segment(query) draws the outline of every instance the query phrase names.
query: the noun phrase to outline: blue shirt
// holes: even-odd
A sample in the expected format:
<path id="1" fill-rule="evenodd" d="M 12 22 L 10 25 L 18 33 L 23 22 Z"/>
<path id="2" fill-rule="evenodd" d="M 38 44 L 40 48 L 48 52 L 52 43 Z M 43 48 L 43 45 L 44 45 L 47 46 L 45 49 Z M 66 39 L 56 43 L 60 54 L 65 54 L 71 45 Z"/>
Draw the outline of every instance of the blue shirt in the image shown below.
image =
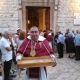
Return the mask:
<path id="1" fill-rule="evenodd" d="M 61 34 L 58 36 L 57 43 L 61 43 L 64 44 L 64 42 L 65 38 L 63 34 Z"/>
<path id="2" fill-rule="evenodd" d="M 80 46 L 80 34 L 77 34 L 75 37 L 74 41 L 75 45 L 76 46 Z"/>

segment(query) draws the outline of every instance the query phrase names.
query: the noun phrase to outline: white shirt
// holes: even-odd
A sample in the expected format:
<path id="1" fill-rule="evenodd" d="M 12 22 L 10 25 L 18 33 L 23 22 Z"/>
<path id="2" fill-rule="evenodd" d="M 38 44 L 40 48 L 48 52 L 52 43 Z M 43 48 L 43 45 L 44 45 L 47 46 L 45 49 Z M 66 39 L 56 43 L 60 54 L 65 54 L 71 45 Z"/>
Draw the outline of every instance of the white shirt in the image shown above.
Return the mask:
<path id="1" fill-rule="evenodd" d="M 8 40 L 3 37 L 2 37 L 0 41 L 0 47 L 2 54 L 2 60 L 4 61 L 8 61 L 12 59 L 12 51 L 5 50 L 7 49 L 5 48 L 10 47 L 10 43 L 9 40 Z"/>

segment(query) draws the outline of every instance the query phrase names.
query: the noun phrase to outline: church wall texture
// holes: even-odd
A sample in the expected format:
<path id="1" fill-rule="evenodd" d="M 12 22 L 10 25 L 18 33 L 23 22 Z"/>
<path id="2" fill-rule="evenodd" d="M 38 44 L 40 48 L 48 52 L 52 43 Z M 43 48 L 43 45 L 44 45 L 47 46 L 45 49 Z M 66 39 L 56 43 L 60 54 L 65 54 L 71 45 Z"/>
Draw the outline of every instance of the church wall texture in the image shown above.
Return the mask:
<path id="1" fill-rule="evenodd" d="M 25 1 L 29 3 L 33 2 L 32 3 L 33 6 L 38 4 L 39 2 L 40 4 L 39 3 L 40 6 L 42 2 L 42 5 L 46 5 L 46 1 L 47 3 L 49 2 L 52 4 L 47 4 L 52 6 L 51 8 L 52 12 L 51 10 L 51 14 L 53 14 L 53 18 L 51 15 L 51 19 L 52 17 L 54 21 L 55 22 L 51 21 L 51 25 L 49 25 L 53 28 L 54 32 L 60 31 L 65 32 L 68 28 L 72 30 L 77 30 L 77 29 L 79 30 L 80 29 L 80 25 L 75 25 L 74 23 L 74 19 L 75 19 L 77 15 L 75 17 L 75 15 L 77 12 L 79 16 L 80 12 L 80 9 L 78 5 L 80 5 L 80 1 L 78 0 L 57 0 L 54 2 L 58 1 L 57 9 L 55 9 L 55 12 L 52 8 L 53 8 L 53 3 L 51 3 L 55 0 L 48 0 L 50 1 L 46 0 L 26 0 L 28 1 L 24 0 L 22 1 L 25 2 Z M 21 0 L 0 0 L 0 32 L 5 32 L 3 31 L 9 30 L 15 32 L 16 32 L 17 28 L 22 26 L 22 22 L 21 21 L 22 17 L 21 17 L 22 15 L 20 11 L 21 7 Z M 55 5 L 56 7 L 56 4 Z"/>
<path id="2" fill-rule="evenodd" d="M 79 11 L 80 7 L 80 6 L 77 5 L 80 5 L 80 1 L 78 0 L 57 0 L 59 1 L 58 8 L 58 16 L 57 14 L 58 20 L 57 19 L 58 26 L 60 31 L 65 32 L 65 30 L 69 28 L 71 30 L 75 30 L 73 31 L 78 30 L 80 29 L 80 24 L 74 24 L 75 15 L 73 14 L 78 13 L 80 16 L 80 9 Z M 79 9 L 78 10 L 78 8 L 79 8 Z"/>
<path id="3" fill-rule="evenodd" d="M 18 0 L 0 0 L 0 32 L 9 31 L 7 30 L 15 32 L 19 26 L 19 22 L 18 13 Z"/>

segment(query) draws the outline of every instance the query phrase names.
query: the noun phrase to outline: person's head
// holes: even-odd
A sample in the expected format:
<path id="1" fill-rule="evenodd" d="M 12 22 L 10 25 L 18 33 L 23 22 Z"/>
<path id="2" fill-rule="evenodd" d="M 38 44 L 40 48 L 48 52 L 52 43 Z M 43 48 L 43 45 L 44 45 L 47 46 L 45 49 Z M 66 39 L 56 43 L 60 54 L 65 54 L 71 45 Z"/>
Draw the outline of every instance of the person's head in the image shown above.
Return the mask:
<path id="1" fill-rule="evenodd" d="M 0 37 L 2 37 L 2 33 L 0 33 Z"/>
<path id="2" fill-rule="evenodd" d="M 13 36 L 12 32 L 6 31 L 4 33 L 4 37 L 8 39 L 11 39 Z"/>
<path id="3" fill-rule="evenodd" d="M 79 30 L 76 30 L 77 35 L 79 32 Z"/>
<path id="4" fill-rule="evenodd" d="M 17 31 L 17 35 L 19 35 L 19 33 L 23 30 L 19 29 Z"/>
<path id="5" fill-rule="evenodd" d="M 0 33 L 0 40 L 2 37 L 2 33 Z"/>
<path id="6" fill-rule="evenodd" d="M 20 40 L 24 40 L 26 36 L 25 32 L 23 31 L 22 30 L 19 34 L 19 38 Z"/>
<path id="7" fill-rule="evenodd" d="M 68 29 L 66 29 L 66 32 L 69 33 L 71 31 Z"/>
<path id="8" fill-rule="evenodd" d="M 37 27 L 36 26 L 32 26 L 34 27 L 31 27 L 30 31 L 30 35 L 32 40 L 37 41 L 39 36 L 39 31 Z"/>

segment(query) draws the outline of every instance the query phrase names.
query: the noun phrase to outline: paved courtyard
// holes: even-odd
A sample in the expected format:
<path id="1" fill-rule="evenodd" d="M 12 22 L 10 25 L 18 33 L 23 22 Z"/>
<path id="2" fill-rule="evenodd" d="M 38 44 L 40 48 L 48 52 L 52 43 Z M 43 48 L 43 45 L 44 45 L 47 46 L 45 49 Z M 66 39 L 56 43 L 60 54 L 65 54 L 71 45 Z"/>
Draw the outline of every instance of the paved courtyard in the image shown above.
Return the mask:
<path id="1" fill-rule="evenodd" d="M 55 67 L 48 67 L 48 72 L 49 80 L 80 80 L 80 61 L 75 61 L 75 59 L 71 59 L 67 57 L 69 56 L 66 54 L 65 53 L 64 58 L 60 59 L 57 58 L 57 66 Z"/>
<path id="2" fill-rule="evenodd" d="M 57 62 L 57 66 L 55 67 L 49 67 L 51 66 L 47 67 L 48 76 L 48 80 L 80 80 L 80 61 L 75 61 L 75 59 L 71 59 L 67 57 L 69 56 L 66 54 L 65 53 L 64 58 L 60 59 L 56 58 Z M 22 75 L 23 73 L 22 77 L 21 75 L 20 78 L 16 78 L 18 77 L 14 78 L 14 80 L 24 80 L 22 78 L 24 74 L 25 73 L 23 70 Z M 2 80 L 1 78 L 0 80 Z M 56 55 L 57 57 L 57 54 Z"/>

